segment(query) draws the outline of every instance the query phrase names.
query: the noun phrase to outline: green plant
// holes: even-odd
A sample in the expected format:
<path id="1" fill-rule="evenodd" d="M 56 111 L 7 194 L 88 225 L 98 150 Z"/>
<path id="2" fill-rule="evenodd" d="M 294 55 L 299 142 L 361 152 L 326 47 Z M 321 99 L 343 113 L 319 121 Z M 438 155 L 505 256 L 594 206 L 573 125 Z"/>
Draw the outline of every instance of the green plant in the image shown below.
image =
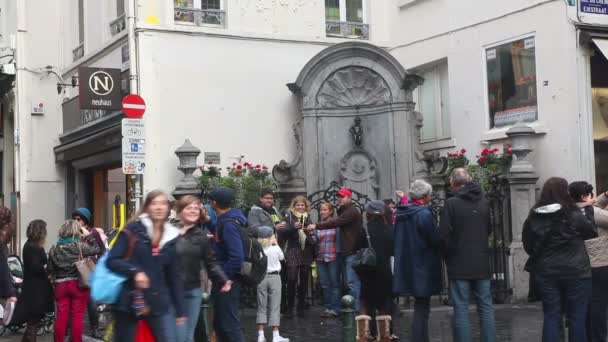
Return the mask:
<path id="1" fill-rule="evenodd" d="M 488 170 L 492 174 L 496 174 L 505 172 L 511 164 L 512 160 L 512 152 L 510 146 L 506 146 L 503 151 L 501 155 L 498 154 L 499 150 L 498 148 L 491 149 L 485 148 L 481 153 L 477 160 L 477 164 L 481 167 Z"/>
<path id="2" fill-rule="evenodd" d="M 257 203 L 260 192 L 264 189 L 277 190 L 277 185 L 269 171 L 268 166 L 246 162 L 242 164 L 233 163 L 233 165 L 225 168 L 226 174 L 222 176 L 221 169 L 211 166 L 205 168 L 203 165 L 200 169 L 202 174 L 198 178 L 199 183 L 204 190 L 209 192 L 214 188 L 219 186 L 231 188 L 235 191 L 235 200 L 234 207 L 247 210 Z"/>

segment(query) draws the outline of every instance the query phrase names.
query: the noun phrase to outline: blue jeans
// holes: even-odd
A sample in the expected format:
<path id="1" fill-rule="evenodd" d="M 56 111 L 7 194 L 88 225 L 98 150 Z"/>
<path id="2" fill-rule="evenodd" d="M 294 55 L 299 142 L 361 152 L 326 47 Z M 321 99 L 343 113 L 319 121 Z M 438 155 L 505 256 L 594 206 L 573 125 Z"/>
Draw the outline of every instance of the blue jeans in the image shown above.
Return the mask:
<path id="1" fill-rule="evenodd" d="M 342 256 L 342 263 L 343 273 L 345 277 L 347 285 L 349 289 L 349 294 L 354 298 L 355 302 L 355 311 L 359 310 L 360 297 L 361 285 L 360 280 L 358 276 L 352 266 L 354 255 L 348 256 Z"/>
<path id="2" fill-rule="evenodd" d="M 488 278 L 484 280 L 450 280 L 450 295 L 453 302 L 454 309 L 453 318 L 453 333 L 455 342 L 468 342 L 472 341 L 472 337 L 468 306 L 471 290 L 476 298 L 478 312 L 481 326 L 480 332 L 482 342 L 496 342 L 496 336 L 495 317 L 491 291 L 491 282 Z"/>
<path id="3" fill-rule="evenodd" d="M 212 295 L 214 303 L 214 320 L 213 325 L 218 338 L 217 340 L 223 342 L 245 342 L 242 334 L 239 313 L 239 309 L 241 286 L 238 282 L 233 283 L 231 291 L 224 293 L 221 292 L 217 285 L 212 288 Z"/>
<path id="4" fill-rule="evenodd" d="M 197 288 L 190 290 L 184 290 L 184 309 L 187 319 L 183 325 L 177 326 L 176 331 L 177 338 L 176 342 L 192 342 L 193 340 L 194 333 L 199 317 L 202 298 L 202 292 L 201 288 Z"/>
<path id="5" fill-rule="evenodd" d="M 550 279 L 537 277 L 542 294 L 543 312 L 544 316 L 543 327 L 543 342 L 559 341 L 562 317 L 562 306 L 566 311 L 566 317 L 568 321 L 568 341 L 587 341 L 586 319 L 591 291 L 591 279 Z"/>
<path id="6" fill-rule="evenodd" d="M 321 289 L 323 294 L 323 304 L 326 309 L 335 311 L 336 313 L 340 313 L 340 293 L 339 270 L 339 261 L 336 260 L 328 262 L 317 261 L 317 267 Z"/>

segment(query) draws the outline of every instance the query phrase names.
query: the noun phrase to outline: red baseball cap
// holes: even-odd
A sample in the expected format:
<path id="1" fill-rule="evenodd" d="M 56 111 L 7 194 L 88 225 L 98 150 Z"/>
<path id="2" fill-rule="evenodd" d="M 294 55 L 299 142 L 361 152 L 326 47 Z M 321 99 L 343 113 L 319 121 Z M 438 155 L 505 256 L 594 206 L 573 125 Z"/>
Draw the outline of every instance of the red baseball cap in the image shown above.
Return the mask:
<path id="1" fill-rule="evenodd" d="M 352 191 L 350 189 L 346 188 L 342 188 L 337 192 L 337 196 L 340 197 L 352 197 Z"/>

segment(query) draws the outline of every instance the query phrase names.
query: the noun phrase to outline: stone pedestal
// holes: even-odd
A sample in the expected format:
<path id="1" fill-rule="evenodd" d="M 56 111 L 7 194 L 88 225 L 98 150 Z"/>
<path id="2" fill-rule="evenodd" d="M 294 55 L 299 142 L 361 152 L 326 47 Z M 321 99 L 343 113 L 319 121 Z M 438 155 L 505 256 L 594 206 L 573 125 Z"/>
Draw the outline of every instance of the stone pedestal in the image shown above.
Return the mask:
<path id="1" fill-rule="evenodd" d="M 533 150 L 531 143 L 531 137 L 536 133 L 531 127 L 518 123 L 505 133 L 512 139 L 512 148 L 514 160 L 508 174 L 506 176 L 510 186 L 511 218 L 512 240 L 510 246 L 509 267 L 511 286 L 513 293 L 512 302 L 526 302 L 529 289 L 529 275 L 524 269 L 525 264 L 529 257 L 523 248 L 522 237 L 523 225 L 527 217 L 530 210 L 536 201 L 536 184 L 538 177 L 530 160 L 530 154 Z"/>
<path id="2" fill-rule="evenodd" d="M 197 163 L 197 157 L 202 151 L 190 143 L 189 139 L 186 139 L 183 145 L 176 150 L 175 153 L 178 157 L 180 162 L 177 168 L 184 173 L 184 177 L 176 184 L 176 187 L 172 194 L 177 201 L 183 196 L 188 195 L 201 196 L 201 190 L 198 183 L 193 175 L 198 166 Z"/>

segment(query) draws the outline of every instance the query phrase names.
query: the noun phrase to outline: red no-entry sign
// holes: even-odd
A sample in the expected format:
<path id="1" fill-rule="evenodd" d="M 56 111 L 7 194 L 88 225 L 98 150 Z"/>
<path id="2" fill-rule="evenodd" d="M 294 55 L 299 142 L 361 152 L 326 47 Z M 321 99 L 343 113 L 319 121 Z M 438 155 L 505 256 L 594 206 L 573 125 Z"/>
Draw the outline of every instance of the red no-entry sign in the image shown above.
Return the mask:
<path id="1" fill-rule="evenodd" d="M 129 118 L 141 118 L 145 112 L 146 106 L 144 99 L 140 96 L 135 94 L 131 94 L 123 98 L 122 104 L 122 110 L 125 115 Z"/>

